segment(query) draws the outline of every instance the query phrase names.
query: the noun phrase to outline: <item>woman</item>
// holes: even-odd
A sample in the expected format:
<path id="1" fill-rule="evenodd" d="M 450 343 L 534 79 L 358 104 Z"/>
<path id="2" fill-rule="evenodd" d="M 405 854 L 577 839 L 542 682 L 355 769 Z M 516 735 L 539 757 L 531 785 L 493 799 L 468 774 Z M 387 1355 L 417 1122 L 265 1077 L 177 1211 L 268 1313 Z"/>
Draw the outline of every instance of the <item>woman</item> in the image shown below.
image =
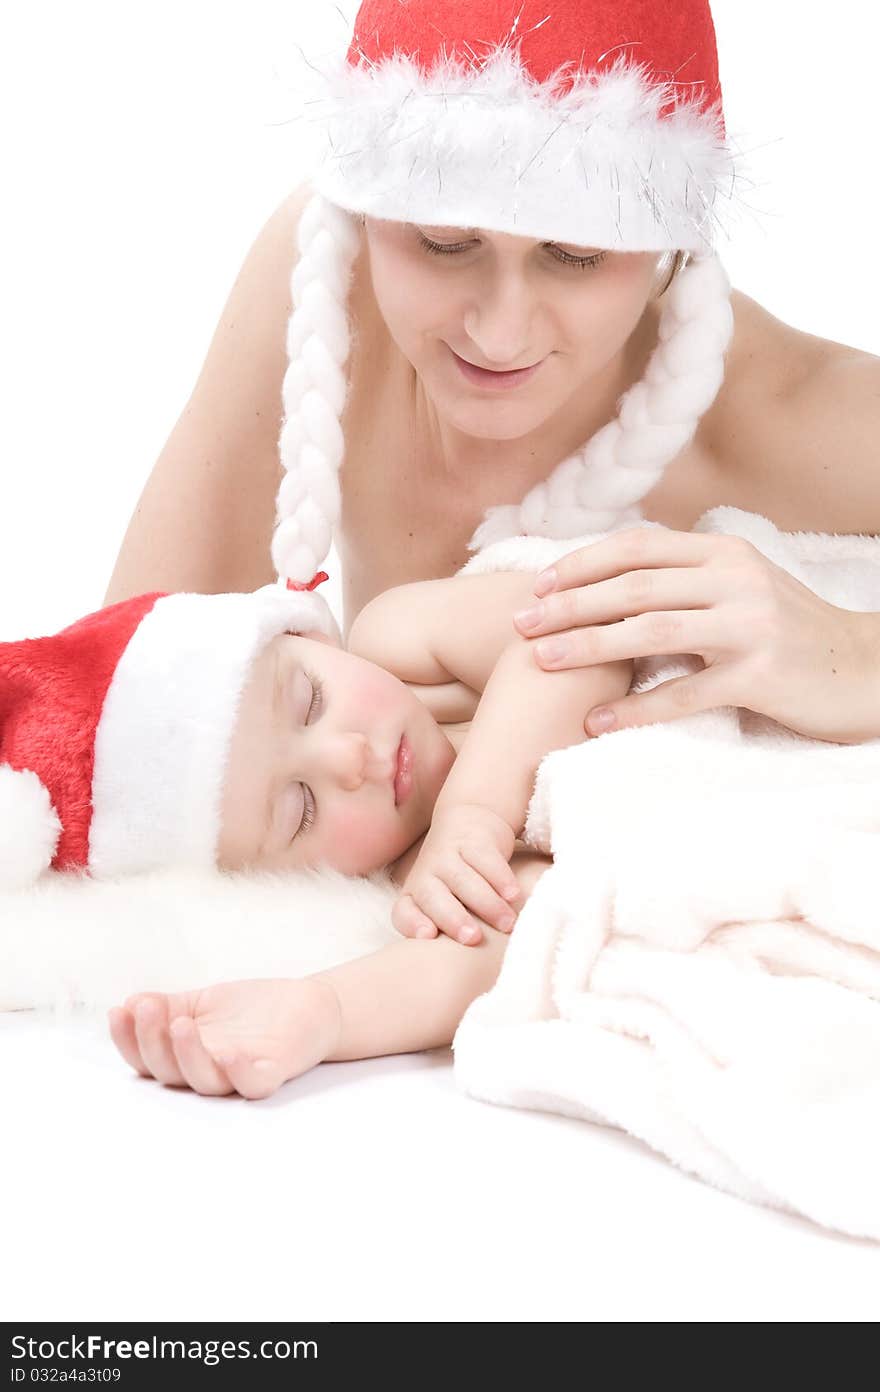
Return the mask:
<path id="1" fill-rule="evenodd" d="M 672 26 L 666 5 L 640 0 L 590 11 L 581 1 L 491 3 L 449 0 L 438 39 L 435 4 L 364 0 L 342 78 L 317 106 L 328 113 L 330 157 L 318 185 L 287 198 L 258 236 L 229 298 L 192 397 L 157 463 L 131 522 L 105 602 L 149 588 L 255 589 L 274 572 L 296 584 L 313 583 L 335 527 L 343 567 L 345 635 L 368 600 L 391 586 L 457 571 L 472 545 L 520 532 L 613 534 L 558 561 L 556 584 L 537 622 L 517 621 L 523 637 L 567 632 L 571 646 L 557 667 L 688 651 L 703 656 L 706 670 L 615 702 L 618 725 L 666 719 L 712 705 L 746 705 L 805 733 L 850 743 L 880 734 L 880 615 L 844 612 L 821 601 L 743 541 L 689 531 L 706 509 L 724 504 L 763 514 L 783 529 L 880 533 L 880 487 L 871 464 L 880 425 L 880 361 L 787 327 L 728 284 L 710 246 L 728 175 L 712 21 L 706 0 L 680 0 Z M 285 1053 L 266 1081 L 233 1042 L 255 1021 L 275 1020 L 280 1040 L 294 1017 L 283 982 L 221 986 L 222 997 L 133 998 L 110 1018 L 115 1044 L 136 1070 L 201 1091 L 264 1096 L 292 1073 Z M 448 1042 L 466 1004 L 495 980 L 504 939 L 488 930 L 484 945 L 463 955 L 455 943 L 395 944 L 450 956 L 448 993 L 432 975 L 419 1019 L 446 1010 L 430 1042 Z M 535 857 L 512 864 L 527 895 L 543 867 Z M 552 77 L 568 61 L 586 75 L 569 90 Z M 670 530 L 618 528 L 643 516 Z M 213 1041 L 202 1034 L 208 1015 L 220 1031 Z"/>
<path id="2" fill-rule="evenodd" d="M 705 509 L 724 504 L 763 514 L 785 530 L 880 533 L 880 487 L 872 460 L 880 427 L 880 360 L 793 329 L 726 284 L 710 243 L 732 164 L 723 143 L 714 31 L 706 0 L 681 3 L 674 35 L 659 4 L 633 0 L 585 19 L 582 5 L 525 3 L 448 5 L 440 39 L 431 20 L 437 6 L 369 0 L 361 7 L 342 85 L 322 99 L 334 151 L 317 183 L 287 198 L 256 238 L 224 310 L 195 390 L 153 471 L 126 534 L 105 603 L 149 588 L 252 589 L 274 577 L 268 554 L 277 492 L 280 523 L 271 545 L 276 571 L 302 583 L 319 567 L 335 524 L 343 568 L 345 632 L 369 598 L 394 584 L 452 574 L 467 558 L 468 541 L 528 530 L 573 536 L 640 516 L 672 530 L 626 529 L 556 565 L 557 591 L 522 636 L 568 635 L 558 667 L 676 652 L 697 653 L 706 670 L 615 703 L 616 725 L 646 723 L 725 703 L 749 707 L 806 734 L 851 743 L 880 735 L 880 615 L 845 612 L 821 601 L 745 543 L 688 532 Z M 578 58 L 595 84 L 607 154 L 590 146 L 588 124 L 569 142 L 573 99 L 552 90 L 552 73 Z M 446 56 L 466 66 L 450 101 L 448 73 L 432 89 L 431 63 Z M 309 291 L 329 288 L 322 331 L 312 332 Z M 300 410 L 317 372 L 325 414 Z M 502 390 L 500 372 L 528 367 L 536 371 Z M 481 56 L 507 39 L 520 45 L 489 64 Z M 620 63 L 643 64 L 633 93 Z M 697 93 L 686 117 L 669 108 Z M 669 346 L 678 351 L 680 376 L 671 375 Z"/>

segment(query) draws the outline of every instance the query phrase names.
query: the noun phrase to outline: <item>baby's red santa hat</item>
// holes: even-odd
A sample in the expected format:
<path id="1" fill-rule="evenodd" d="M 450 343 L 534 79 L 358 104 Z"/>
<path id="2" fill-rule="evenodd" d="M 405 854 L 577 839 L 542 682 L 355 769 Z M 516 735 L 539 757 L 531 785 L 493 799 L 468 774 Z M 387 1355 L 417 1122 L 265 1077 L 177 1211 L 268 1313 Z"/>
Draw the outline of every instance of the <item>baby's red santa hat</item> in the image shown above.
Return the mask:
<path id="1" fill-rule="evenodd" d="M 341 643 L 340 631 L 326 602 L 313 589 L 327 576 L 321 571 L 307 587 L 268 585 L 251 594 L 151 593 L 114 604 L 81 619 L 54 635 L 0 644 L 0 891 L 25 887 L 50 868 L 107 877 L 172 865 L 215 865 L 225 771 L 240 700 L 255 658 L 270 640 L 281 633 L 319 631 Z"/>

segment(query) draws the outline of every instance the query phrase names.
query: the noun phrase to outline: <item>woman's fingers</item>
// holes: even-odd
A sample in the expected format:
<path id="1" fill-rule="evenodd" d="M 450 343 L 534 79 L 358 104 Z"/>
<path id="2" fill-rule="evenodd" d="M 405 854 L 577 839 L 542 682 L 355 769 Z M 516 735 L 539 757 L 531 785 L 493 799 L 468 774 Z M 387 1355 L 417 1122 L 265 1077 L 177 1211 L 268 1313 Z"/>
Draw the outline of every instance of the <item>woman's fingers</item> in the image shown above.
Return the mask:
<path id="1" fill-rule="evenodd" d="M 592 585 L 607 578 L 645 567 L 698 566 L 728 543 L 729 538 L 652 526 L 642 526 L 619 531 L 603 539 L 572 551 L 556 560 L 552 566 L 536 577 L 535 594 L 561 591 L 575 585 Z M 538 585 L 542 577 L 548 577 L 549 585 Z"/>
<path id="2" fill-rule="evenodd" d="M 704 655 L 717 651 L 720 643 L 718 620 L 710 610 L 692 609 L 680 612 L 662 612 L 646 614 L 617 623 L 574 629 L 542 639 L 534 644 L 536 659 L 541 667 L 550 670 L 581 667 L 653 656 L 684 654 Z"/>
<path id="3" fill-rule="evenodd" d="M 553 593 L 514 615 L 514 623 L 521 634 L 530 638 L 580 626 L 609 624 L 646 613 L 707 608 L 717 601 L 720 592 L 713 572 L 707 568 L 686 567 L 655 570 L 634 570 L 614 578 Z"/>

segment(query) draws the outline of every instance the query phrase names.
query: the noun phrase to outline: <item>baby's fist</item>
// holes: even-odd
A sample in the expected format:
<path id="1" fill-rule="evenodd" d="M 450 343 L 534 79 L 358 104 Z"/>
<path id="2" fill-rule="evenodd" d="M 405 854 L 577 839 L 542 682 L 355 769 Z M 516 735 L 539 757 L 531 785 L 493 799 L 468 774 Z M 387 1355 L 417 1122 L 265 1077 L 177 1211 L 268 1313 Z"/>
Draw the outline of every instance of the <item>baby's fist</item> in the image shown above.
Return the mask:
<path id="1" fill-rule="evenodd" d="M 492 810 L 472 803 L 435 808 L 434 821 L 392 911 L 392 925 L 406 937 L 434 937 L 439 929 L 461 943 L 475 945 L 483 939 L 478 919 L 504 932 L 512 929 L 516 916 L 510 905 L 520 894 L 519 884 L 509 865 L 516 841 L 512 829 Z"/>

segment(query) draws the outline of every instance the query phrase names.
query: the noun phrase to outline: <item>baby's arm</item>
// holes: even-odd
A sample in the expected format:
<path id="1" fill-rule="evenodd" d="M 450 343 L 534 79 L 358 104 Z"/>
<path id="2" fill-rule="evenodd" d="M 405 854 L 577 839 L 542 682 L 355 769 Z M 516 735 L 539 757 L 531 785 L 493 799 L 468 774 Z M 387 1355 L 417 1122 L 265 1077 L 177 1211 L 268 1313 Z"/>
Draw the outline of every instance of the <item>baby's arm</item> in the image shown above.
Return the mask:
<path id="1" fill-rule="evenodd" d="M 139 1073 L 172 1086 L 187 1086 L 207 1096 L 237 1092 L 246 1098 L 262 1098 L 323 1060 L 348 1060 L 437 1047 L 450 1043 L 460 1020 L 471 1001 L 492 987 L 501 964 L 508 938 L 489 928 L 478 950 L 468 950 L 447 937 L 425 942 L 403 940 L 341 966 L 300 979 L 244 980 L 173 995 L 143 992 L 108 1012 L 111 1037 L 122 1056 Z M 517 853 L 512 865 L 525 898 L 550 861 L 532 853 Z"/>
<path id="2" fill-rule="evenodd" d="M 584 716 L 593 706 L 616 698 L 628 691 L 633 667 L 631 660 L 605 663 L 591 667 L 548 671 L 537 666 L 532 645 L 522 638 L 513 638 L 499 658 L 488 681 L 462 747 L 435 803 L 435 813 L 462 804 L 486 806 L 503 819 L 516 838 L 522 831 L 539 764 L 547 753 L 585 741 Z"/>
<path id="3" fill-rule="evenodd" d="M 326 1057 L 333 1061 L 356 1059 L 428 1049 L 450 1044 L 460 1019 L 473 999 L 489 990 L 498 975 L 508 937 L 488 927 L 478 953 L 473 953 L 447 936 L 425 941 L 403 939 L 362 958 L 311 978 L 330 989 L 338 1002 L 339 1033 Z"/>
<path id="4" fill-rule="evenodd" d="M 624 660 L 586 668 L 548 672 L 536 665 L 530 643 L 516 637 L 502 652 L 490 676 L 463 745 L 435 803 L 432 823 L 393 911 L 394 926 L 405 935 L 430 932 L 432 924 L 463 942 L 480 942 L 480 929 L 466 909 L 499 927 L 511 926 L 508 859 L 523 828 L 538 766 L 546 753 L 585 741 L 584 714 L 596 704 L 615 699 L 629 689 L 633 663 Z"/>
<path id="5" fill-rule="evenodd" d="M 534 600 L 534 573 L 502 572 L 419 582 L 388 590 L 366 605 L 353 624 L 349 639 L 350 649 L 396 673 L 402 679 L 436 688 L 450 682 L 481 695 L 468 735 L 435 805 L 432 825 L 406 874 L 392 917 L 395 927 L 406 936 L 433 935 L 438 927 L 464 941 L 479 942 L 480 932 L 466 908 L 501 929 L 512 926 L 513 914 L 504 894 L 512 889 L 507 864 L 524 821 L 538 766 L 546 753 L 585 740 L 584 716 L 595 706 L 627 692 L 633 674 L 631 661 L 549 672 L 537 666 L 532 644 L 515 633 L 512 614 Z"/>
<path id="6" fill-rule="evenodd" d="M 187 1086 L 207 1096 L 237 1092 L 249 1098 L 263 1098 L 320 1062 L 350 1060 L 426 1049 L 448 1044 L 470 1001 L 490 988 L 497 975 L 507 939 L 490 928 L 478 952 L 472 952 L 447 937 L 425 942 L 403 940 L 333 969 L 302 978 L 234 981 L 175 995 L 144 993 L 128 998 L 122 1008 L 113 1008 L 107 1016 L 112 1040 L 127 1062 L 138 1072 L 172 1086 Z"/>

